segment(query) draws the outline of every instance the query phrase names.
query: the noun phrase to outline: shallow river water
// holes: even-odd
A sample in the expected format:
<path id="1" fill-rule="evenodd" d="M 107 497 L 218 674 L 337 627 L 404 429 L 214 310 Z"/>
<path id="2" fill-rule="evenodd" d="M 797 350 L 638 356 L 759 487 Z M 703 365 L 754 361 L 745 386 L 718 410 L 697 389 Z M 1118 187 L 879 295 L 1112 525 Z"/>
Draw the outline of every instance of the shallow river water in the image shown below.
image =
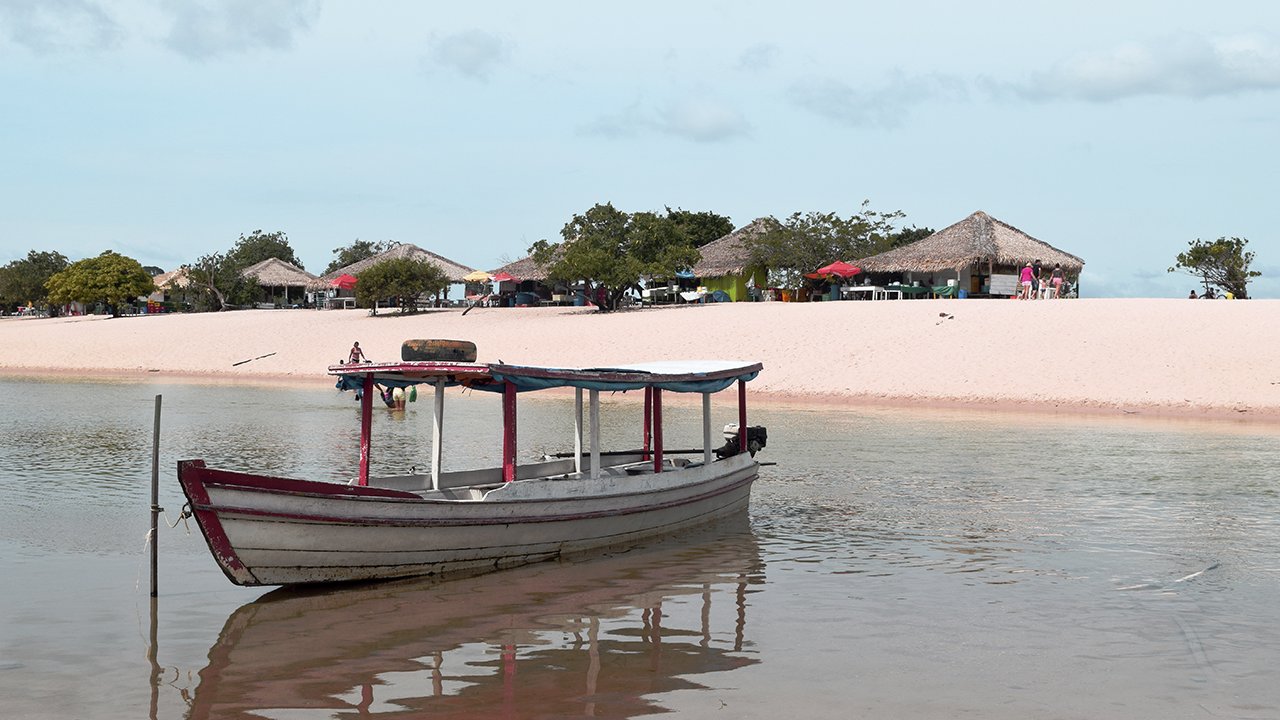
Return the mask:
<path id="1" fill-rule="evenodd" d="M 0 378 L 0 604 L 0 716 L 40 718 L 191 718 L 626 717 L 674 710 L 690 717 L 1279 718 L 1280 705 L 1280 427 L 1239 422 L 947 410 L 754 404 L 749 420 L 769 427 L 769 444 L 748 517 L 592 559 L 542 564 L 449 583 L 405 581 L 304 592 L 233 587 L 216 567 L 197 529 L 162 527 L 155 665 L 148 657 L 151 615 L 146 563 L 153 396 L 163 394 L 161 503 L 173 521 L 184 501 L 173 472 L 177 459 L 203 457 L 211 466 L 335 480 L 355 475 L 359 416 L 352 396 L 314 385 L 169 384 L 160 380 Z M 498 397 L 449 392 L 445 469 L 467 466 L 458 457 L 496 464 L 502 447 Z M 374 473 L 429 466 L 430 405 L 419 401 L 405 413 L 376 413 Z M 556 396 L 520 398 L 520 454 L 571 449 L 572 400 Z M 605 401 L 606 445 L 634 447 L 640 405 L 626 397 Z M 697 403 L 667 402 L 667 445 L 700 446 Z M 716 423 L 734 421 L 728 395 L 715 403 Z"/>

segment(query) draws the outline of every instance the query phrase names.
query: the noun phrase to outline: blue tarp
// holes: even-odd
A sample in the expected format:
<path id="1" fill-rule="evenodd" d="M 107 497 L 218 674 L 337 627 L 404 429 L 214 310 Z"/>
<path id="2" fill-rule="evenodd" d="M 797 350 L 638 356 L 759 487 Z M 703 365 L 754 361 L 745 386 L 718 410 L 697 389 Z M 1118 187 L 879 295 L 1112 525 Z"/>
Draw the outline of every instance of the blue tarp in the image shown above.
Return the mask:
<path id="1" fill-rule="evenodd" d="M 749 381 L 758 376 L 756 371 L 739 376 L 698 381 L 670 382 L 615 382 L 580 379 L 546 378 L 494 375 L 495 380 L 512 382 L 519 392 L 541 390 L 558 387 L 575 387 L 589 390 L 612 391 L 621 391 L 641 389 L 648 386 L 676 392 L 695 393 L 713 393 L 721 391 L 729 387 L 739 380 Z M 500 386 L 480 389 L 500 390 Z"/>

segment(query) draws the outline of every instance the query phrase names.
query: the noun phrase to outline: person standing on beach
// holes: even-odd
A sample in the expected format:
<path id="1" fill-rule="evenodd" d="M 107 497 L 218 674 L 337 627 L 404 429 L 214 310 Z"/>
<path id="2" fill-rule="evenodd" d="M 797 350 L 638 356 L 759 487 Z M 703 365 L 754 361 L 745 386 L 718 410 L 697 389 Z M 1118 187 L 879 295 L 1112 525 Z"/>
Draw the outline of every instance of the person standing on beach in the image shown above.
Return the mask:
<path id="1" fill-rule="evenodd" d="M 354 364 L 366 359 L 357 340 L 354 344 L 350 352 L 349 357 L 348 364 Z"/>
<path id="2" fill-rule="evenodd" d="M 1022 300 L 1030 299 L 1031 296 L 1033 272 L 1031 263 L 1027 263 L 1021 272 L 1020 277 L 1021 286 L 1019 292 L 1019 299 Z"/>
<path id="3" fill-rule="evenodd" d="M 1052 292 L 1051 299 L 1059 299 L 1061 287 L 1064 280 L 1064 274 L 1059 263 L 1055 263 L 1054 269 L 1051 274 Z"/>

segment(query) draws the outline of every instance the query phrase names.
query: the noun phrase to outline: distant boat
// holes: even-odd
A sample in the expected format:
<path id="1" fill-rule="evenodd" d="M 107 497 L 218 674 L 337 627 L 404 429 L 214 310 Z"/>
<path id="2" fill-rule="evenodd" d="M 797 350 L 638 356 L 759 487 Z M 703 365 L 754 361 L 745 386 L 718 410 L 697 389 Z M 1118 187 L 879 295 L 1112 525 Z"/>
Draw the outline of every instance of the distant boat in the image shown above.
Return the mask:
<path id="1" fill-rule="evenodd" d="M 423 575 L 454 576 L 480 573 L 632 542 L 714 520 L 747 508 L 758 465 L 753 455 L 768 442 L 765 428 L 746 426 L 745 385 L 763 369 L 760 363 L 713 361 L 661 362 L 602 368 L 558 368 L 476 363 L 472 361 L 423 360 L 330 366 L 340 388 L 362 391 L 360 475 L 349 484 L 272 477 L 206 468 L 203 460 L 180 460 L 178 478 L 214 557 L 230 580 L 239 585 L 284 585 L 372 580 Z M 375 382 L 386 387 L 434 386 L 432 466 L 429 474 L 370 477 L 372 401 Z M 444 389 L 455 385 L 503 393 L 504 445 L 502 466 L 445 473 L 441 471 Z M 574 451 L 521 466 L 516 463 L 516 393 L 558 387 L 575 388 Z M 604 452 L 600 447 L 599 392 L 644 390 L 645 416 L 639 449 Z M 663 392 L 702 393 L 703 448 L 668 452 L 661 436 Z M 725 427 L 725 446 L 712 448 L 710 394 L 737 386 L 739 423 Z M 585 424 L 583 390 L 588 394 Z"/>

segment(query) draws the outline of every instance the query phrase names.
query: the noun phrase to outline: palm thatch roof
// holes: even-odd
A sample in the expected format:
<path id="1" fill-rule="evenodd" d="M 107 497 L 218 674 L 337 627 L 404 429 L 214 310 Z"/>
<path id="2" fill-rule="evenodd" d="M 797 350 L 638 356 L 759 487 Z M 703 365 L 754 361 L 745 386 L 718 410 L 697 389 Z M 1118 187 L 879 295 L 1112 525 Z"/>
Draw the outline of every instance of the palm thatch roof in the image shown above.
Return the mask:
<path id="1" fill-rule="evenodd" d="M 241 271 L 241 275 L 246 278 L 256 277 L 259 285 L 269 287 L 305 287 L 310 282 L 315 280 L 316 276 L 288 262 L 273 257 L 253 265 Z"/>
<path id="2" fill-rule="evenodd" d="M 191 282 L 188 270 L 184 266 L 175 270 L 157 275 L 153 277 L 153 281 L 156 287 L 161 290 L 171 288 L 185 288 L 189 286 Z"/>
<path id="3" fill-rule="evenodd" d="M 1078 274 L 1085 263 L 1081 258 L 1060 250 L 982 212 L 978 211 L 963 220 L 928 237 L 905 246 L 854 261 L 865 272 L 933 272 L 962 269 L 967 267 L 991 265 L 1020 267 L 1037 260 L 1050 267 L 1059 263 L 1067 274 Z"/>
<path id="4" fill-rule="evenodd" d="M 463 283 L 465 275 L 470 274 L 474 269 L 460 264 L 412 244 L 407 243 L 396 246 L 387 251 L 339 269 L 313 280 L 307 284 L 307 290 L 327 289 L 335 278 L 343 274 L 355 275 L 384 260 L 403 258 L 415 261 L 427 261 L 439 267 L 452 283 Z"/>
<path id="5" fill-rule="evenodd" d="M 759 218 L 751 223 L 725 236 L 699 248 L 702 258 L 691 270 L 695 277 L 720 277 L 745 271 L 751 264 L 751 248 L 748 240 L 764 232 L 766 218 Z"/>
<path id="6" fill-rule="evenodd" d="M 542 266 L 538 265 L 530 255 L 503 266 L 490 272 L 491 276 L 504 272 L 520 280 L 546 281 L 548 273 Z"/>

